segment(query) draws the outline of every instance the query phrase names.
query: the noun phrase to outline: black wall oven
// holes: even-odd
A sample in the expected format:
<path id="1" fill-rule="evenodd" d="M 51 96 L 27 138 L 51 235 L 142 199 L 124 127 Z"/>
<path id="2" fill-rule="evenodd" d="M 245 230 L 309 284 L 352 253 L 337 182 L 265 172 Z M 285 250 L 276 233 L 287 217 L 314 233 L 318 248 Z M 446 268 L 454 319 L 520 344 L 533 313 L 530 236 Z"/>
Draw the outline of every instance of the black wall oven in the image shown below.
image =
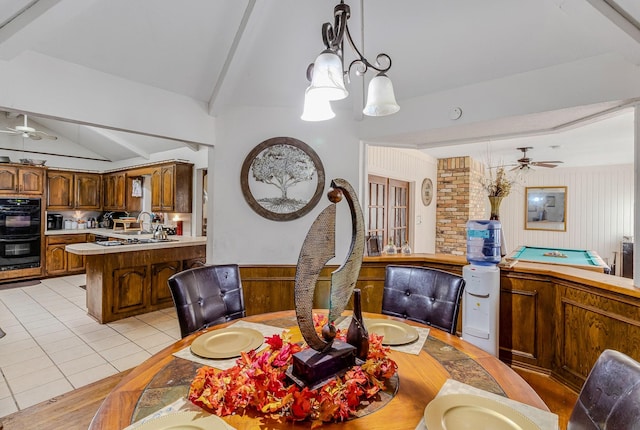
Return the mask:
<path id="1" fill-rule="evenodd" d="M 41 200 L 33 198 L 0 198 L 0 271 L 39 267 L 41 250 Z"/>

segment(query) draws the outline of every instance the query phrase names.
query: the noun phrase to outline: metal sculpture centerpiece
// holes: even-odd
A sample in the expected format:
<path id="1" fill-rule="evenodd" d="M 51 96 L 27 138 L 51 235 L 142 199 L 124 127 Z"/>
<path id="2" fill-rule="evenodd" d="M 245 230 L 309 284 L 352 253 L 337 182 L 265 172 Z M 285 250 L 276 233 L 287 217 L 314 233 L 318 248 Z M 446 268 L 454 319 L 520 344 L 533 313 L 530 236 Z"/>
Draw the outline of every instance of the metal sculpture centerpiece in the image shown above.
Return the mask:
<path id="1" fill-rule="evenodd" d="M 335 323 L 345 309 L 355 288 L 363 257 L 365 240 L 363 215 L 355 191 L 345 179 L 334 179 L 331 183 L 332 188 L 327 195 L 332 204 L 323 210 L 313 223 L 304 241 L 298 260 L 295 281 L 295 304 L 297 320 L 302 336 L 310 348 L 294 354 L 292 367 L 287 374 L 299 385 L 315 388 L 352 367 L 356 362 L 356 357 L 366 361 L 368 349 L 368 336 L 361 319 L 355 315 L 347 335 L 348 343 L 335 339 L 337 331 Z M 329 260 L 335 256 L 335 240 L 336 204 L 344 199 L 348 202 L 351 218 L 351 240 L 349 252 L 344 262 L 331 276 L 330 301 L 328 321 L 319 335 L 316 330 L 313 317 L 313 302 L 315 287 L 321 271 Z M 360 295 L 356 294 L 353 300 L 360 300 Z M 353 307 L 360 309 L 359 302 Z"/>

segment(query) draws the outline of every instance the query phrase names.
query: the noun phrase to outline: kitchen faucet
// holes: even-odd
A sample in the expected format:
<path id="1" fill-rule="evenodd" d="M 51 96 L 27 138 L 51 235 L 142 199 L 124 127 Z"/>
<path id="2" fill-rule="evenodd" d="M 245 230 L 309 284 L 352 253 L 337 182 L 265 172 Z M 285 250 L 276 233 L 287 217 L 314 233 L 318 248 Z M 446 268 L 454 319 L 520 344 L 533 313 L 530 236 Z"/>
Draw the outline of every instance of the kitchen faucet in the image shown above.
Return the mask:
<path id="1" fill-rule="evenodd" d="M 146 211 L 141 211 L 143 212 L 140 212 L 137 218 L 137 221 L 140 225 L 142 231 L 146 233 L 152 232 L 153 221 L 153 217 L 151 213 Z M 142 218 L 144 214 L 145 214 L 149 216 L 149 230 L 146 230 L 142 222 Z"/>

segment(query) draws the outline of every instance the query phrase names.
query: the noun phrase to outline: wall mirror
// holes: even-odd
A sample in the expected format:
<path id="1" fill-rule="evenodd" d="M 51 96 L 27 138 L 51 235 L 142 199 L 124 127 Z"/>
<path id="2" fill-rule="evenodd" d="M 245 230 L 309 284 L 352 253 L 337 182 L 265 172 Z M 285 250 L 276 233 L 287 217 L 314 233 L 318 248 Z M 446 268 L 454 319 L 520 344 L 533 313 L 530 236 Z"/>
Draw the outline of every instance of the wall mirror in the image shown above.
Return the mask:
<path id="1" fill-rule="evenodd" d="M 530 230 L 566 231 L 566 205 L 567 187 L 562 186 L 556 187 L 526 187 L 525 200 L 525 229 Z"/>

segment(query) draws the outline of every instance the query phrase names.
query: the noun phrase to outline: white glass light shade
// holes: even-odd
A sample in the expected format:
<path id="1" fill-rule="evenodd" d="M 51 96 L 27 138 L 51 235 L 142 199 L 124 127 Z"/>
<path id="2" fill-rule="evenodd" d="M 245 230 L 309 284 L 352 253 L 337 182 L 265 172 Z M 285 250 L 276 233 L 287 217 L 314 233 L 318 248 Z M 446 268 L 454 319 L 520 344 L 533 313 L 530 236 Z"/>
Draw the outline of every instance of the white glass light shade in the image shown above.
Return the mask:
<path id="1" fill-rule="evenodd" d="M 322 121 L 331 119 L 335 117 L 335 114 L 332 109 L 329 101 L 321 97 L 316 97 L 313 92 L 310 92 L 310 86 L 305 92 L 305 96 L 303 112 L 300 118 L 305 121 Z"/>
<path id="2" fill-rule="evenodd" d="M 370 116 L 383 116 L 392 114 L 398 112 L 400 108 L 396 101 L 391 80 L 385 75 L 381 73 L 374 77 L 370 82 L 368 88 L 367 103 L 363 111 L 364 114 Z"/>
<path id="3" fill-rule="evenodd" d="M 317 57 L 314 63 L 312 81 L 308 91 L 315 93 L 314 97 L 321 97 L 327 100 L 340 100 L 348 97 L 348 92 L 345 87 L 344 80 L 344 75 L 341 58 L 333 51 L 329 50 L 325 50 Z"/>

